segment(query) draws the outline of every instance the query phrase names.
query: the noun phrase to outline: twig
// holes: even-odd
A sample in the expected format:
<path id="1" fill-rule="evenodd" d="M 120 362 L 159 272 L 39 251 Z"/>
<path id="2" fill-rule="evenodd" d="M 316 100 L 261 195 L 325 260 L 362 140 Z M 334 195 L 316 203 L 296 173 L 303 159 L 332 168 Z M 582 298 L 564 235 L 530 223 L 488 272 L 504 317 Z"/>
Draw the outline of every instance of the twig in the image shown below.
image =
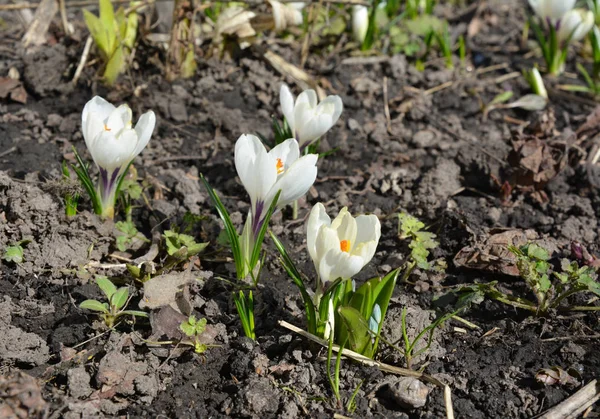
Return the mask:
<path id="1" fill-rule="evenodd" d="M 541 339 L 542 342 L 547 342 L 568 341 L 572 340 L 589 339 L 598 339 L 600 338 L 600 334 L 594 334 L 590 335 L 575 335 L 571 336 L 555 337 L 551 338 Z"/>
<path id="2" fill-rule="evenodd" d="M 595 378 L 594 380 L 593 380 L 570 397 L 547 411 L 541 415 L 536 417 L 540 419 L 575 419 L 594 403 L 600 399 L 600 385 Z"/>
<path id="3" fill-rule="evenodd" d="M 451 391 L 450 387 L 446 384 L 444 387 L 444 399 L 446 411 L 446 415 L 447 419 L 454 419 L 454 415 L 452 402 Z"/>
<path id="4" fill-rule="evenodd" d="M 44 44 L 46 41 L 46 34 L 54 16 L 58 10 L 58 6 L 56 0 L 43 0 L 38 6 L 34 15 L 34 18 L 22 39 L 22 43 L 26 48 L 32 45 L 37 46 Z"/>
<path id="5" fill-rule="evenodd" d="M 59 6 L 61 18 L 62 23 L 65 34 L 69 36 L 73 34 L 69 26 L 66 10 L 65 4 L 65 0 L 59 0 Z"/>
<path id="6" fill-rule="evenodd" d="M 388 92 L 388 81 L 387 76 L 384 76 L 383 81 L 383 94 L 384 108 L 384 112 L 386 120 L 387 130 L 388 134 L 392 135 L 391 118 L 389 107 Z"/>
<path id="7" fill-rule="evenodd" d="M 326 97 L 326 93 L 308 73 L 301 69 L 289 63 L 280 56 L 270 51 L 266 51 L 263 56 L 266 61 L 277 71 L 281 74 L 293 78 L 296 84 L 303 90 L 310 89 L 315 89 L 320 100 L 324 99 Z"/>
<path id="8" fill-rule="evenodd" d="M 0 153 L 0 158 L 1 158 L 17 150 L 17 147 L 15 146 L 12 147 Z"/>
<path id="9" fill-rule="evenodd" d="M 72 82 L 73 85 L 76 85 L 79 79 L 87 61 L 88 57 L 93 41 L 91 34 L 86 40 L 86 41 L 82 55 L 74 76 Z"/>

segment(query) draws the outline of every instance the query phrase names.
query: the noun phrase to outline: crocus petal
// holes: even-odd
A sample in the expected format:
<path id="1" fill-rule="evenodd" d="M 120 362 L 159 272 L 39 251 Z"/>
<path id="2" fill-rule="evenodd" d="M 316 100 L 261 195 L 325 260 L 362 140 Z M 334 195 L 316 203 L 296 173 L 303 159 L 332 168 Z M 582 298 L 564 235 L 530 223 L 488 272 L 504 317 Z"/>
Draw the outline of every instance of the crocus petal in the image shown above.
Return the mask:
<path id="1" fill-rule="evenodd" d="M 298 142 L 295 139 L 291 138 L 279 144 L 267 153 L 276 161 L 279 159 L 284 165 L 281 169 L 286 170 L 298 159 L 300 154 Z"/>
<path id="2" fill-rule="evenodd" d="M 315 91 L 311 89 L 307 89 L 309 90 L 304 90 L 298 97 L 295 104 L 297 106 L 304 103 L 308 104 L 310 108 L 315 108 L 317 105 L 318 100 L 317 95 Z"/>
<path id="3" fill-rule="evenodd" d="M 360 215 L 356 217 L 357 232 L 356 239 L 357 243 L 373 241 L 378 242 L 380 238 L 381 234 L 381 225 L 379 220 L 376 215 Z"/>
<path id="4" fill-rule="evenodd" d="M 110 131 L 103 131 L 95 141 L 93 147 L 90 151 L 94 160 L 98 166 L 104 169 L 108 172 L 112 172 L 116 169 L 122 169 L 132 160 L 134 151 L 137 143 L 137 134 L 133 129 L 123 130 L 118 138 Z"/>
<path id="5" fill-rule="evenodd" d="M 357 225 L 355 220 L 352 216 L 348 211 L 345 206 L 339 213 L 337 217 L 332 221 L 331 228 L 336 230 L 339 241 L 348 241 L 351 247 L 356 244 L 355 242 L 357 234 Z"/>
<path id="6" fill-rule="evenodd" d="M 376 252 L 377 244 L 379 244 L 375 241 L 370 241 L 368 242 L 357 242 L 358 244 L 352 250 L 352 255 L 361 258 L 363 261 L 363 266 L 370 262 Z"/>
<path id="7" fill-rule="evenodd" d="M 100 135 L 104 131 L 104 121 L 105 119 L 101 117 L 101 115 L 94 112 L 88 112 L 85 118 L 82 119 L 82 131 L 85 142 L 87 147 L 90 152 L 93 147 L 93 143 Z"/>
<path id="8" fill-rule="evenodd" d="M 360 257 L 351 255 L 338 249 L 333 248 L 328 251 L 320 261 L 319 268 L 320 279 L 324 284 L 328 282 L 334 281 L 339 278 L 350 278 L 358 273 L 362 269 L 364 265 L 363 261 Z"/>
<path id="9" fill-rule="evenodd" d="M 105 122 L 107 129 L 111 131 L 118 136 L 121 130 L 131 128 L 132 112 L 128 105 L 121 105 L 113 111 Z"/>
<path id="10" fill-rule="evenodd" d="M 312 207 L 307 224 L 307 247 L 311 258 L 317 267 L 318 265 L 318 258 L 316 246 L 317 237 L 322 226 L 328 226 L 331 224 L 331 220 L 327 213 L 323 204 L 318 203 Z"/>
<path id="11" fill-rule="evenodd" d="M 86 121 L 90 113 L 94 114 L 95 116 L 103 121 L 105 121 L 115 109 L 113 105 L 101 97 L 100 96 L 96 96 L 86 103 L 82 112 L 82 126 L 86 126 Z"/>
<path id="12" fill-rule="evenodd" d="M 315 244 L 315 258 L 312 259 L 319 273 L 320 265 L 321 261 L 327 252 L 328 252 L 332 249 L 336 249 L 340 252 L 339 239 L 335 230 L 325 225 L 323 225 L 317 233 Z"/>
<path id="13" fill-rule="evenodd" d="M 575 6 L 576 0 L 546 0 L 542 2 L 542 9 L 545 17 L 555 20 L 561 19 L 565 14 Z"/>
<path id="14" fill-rule="evenodd" d="M 587 11 L 583 9 L 572 9 L 563 16 L 557 36 L 560 41 L 579 41 L 591 30 L 594 24 L 594 15 L 592 11 Z"/>
<path id="15" fill-rule="evenodd" d="M 250 196 L 253 208 L 259 200 L 267 194 L 277 179 L 277 175 L 276 160 L 268 155 L 264 146 L 256 136 L 252 135 L 242 135 L 236 143 L 235 150 L 235 164 L 238 175 L 242 183 Z"/>
<path id="16" fill-rule="evenodd" d="M 279 190 L 282 191 L 277 205 L 279 209 L 305 195 L 310 188 L 315 183 L 317 173 L 317 169 L 316 165 L 318 156 L 315 154 L 308 154 L 296 160 L 282 176 L 280 176 L 267 195 L 265 202 L 270 204 Z M 275 169 L 275 176 L 277 175 Z"/>
<path id="17" fill-rule="evenodd" d="M 155 126 L 156 120 L 155 115 L 153 111 L 148 111 L 140 117 L 135 127 L 138 138 L 137 146 L 134 152 L 134 157 L 138 155 L 145 148 L 149 141 L 153 132 Z"/>
<path id="18" fill-rule="evenodd" d="M 280 99 L 281 109 L 284 116 L 293 134 L 295 131 L 294 106 L 294 98 L 288 86 L 283 84 L 280 89 Z"/>

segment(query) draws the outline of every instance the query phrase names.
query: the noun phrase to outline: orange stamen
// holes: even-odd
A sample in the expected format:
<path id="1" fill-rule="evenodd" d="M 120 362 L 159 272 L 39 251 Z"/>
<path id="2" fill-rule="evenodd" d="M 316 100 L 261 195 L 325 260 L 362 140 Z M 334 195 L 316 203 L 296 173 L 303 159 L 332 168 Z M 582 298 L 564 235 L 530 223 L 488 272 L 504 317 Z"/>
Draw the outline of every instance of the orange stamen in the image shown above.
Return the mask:
<path id="1" fill-rule="evenodd" d="M 277 174 L 282 174 L 284 171 L 284 165 L 283 161 L 279 158 L 277 158 L 276 166 L 277 172 Z"/>
<path id="2" fill-rule="evenodd" d="M 104 124 L 104 130 L 107 131 L 111 131 L 111 128 L 108 127 L 107 124 Z"/>
<path id="3" fill-rule="evenodd" d="M 340 243 L 340 247 L 341 251 L 345 252 L 349 252 L 350 248 L 350 241 L 346 240 L 341 240 Z"/>

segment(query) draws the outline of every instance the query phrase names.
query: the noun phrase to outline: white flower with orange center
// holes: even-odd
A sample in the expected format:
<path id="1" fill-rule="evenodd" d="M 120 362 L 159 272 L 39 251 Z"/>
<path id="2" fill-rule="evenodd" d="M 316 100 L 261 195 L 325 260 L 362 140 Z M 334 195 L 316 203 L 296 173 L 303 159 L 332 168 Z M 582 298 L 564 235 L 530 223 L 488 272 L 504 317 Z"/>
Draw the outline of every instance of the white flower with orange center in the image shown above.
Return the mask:
<path id="1" fill-rule="evenodd" d="M 252 230 L 255 235 L 262 225 L 263 220 L 277 193 L 281 191 L 277 204 L 277 208 L 281 208 L 305 195 L 316 179 L 317 171 L 316 165 L 318 156 L 314 154 L 310 154 L 300 157 L 298 142 L 293 138 L 287 140 L 268 151 L 257 136 L 243 134 L 237 141 L 235 147 L 235 165 L 239 178 L 250 196 L 251 204 Z"/>
<path id="2" fill-rule="evenodd" d="M 358 273 L 373 257 L 381 235 L 381 229 L 379 219 L 374 215 L 359 215 L 354 219 L 345 207 L 341 210 L 336 218 L 332 222 L 322 203 L 317 203 L 311 211 L 307 225 L 307 247 L 316 269 L 319 279 L 316 293 L 322 292 L 327 284 L 340 278 L 349 279 Z"/>
<path id="3" fill-rule="evenodd" d="M 99 96 L 95 97 L 85 104 L 82 114 L 82 132 L 87 147 L 100 172 L 100 179 L 98 190 L 102 205 L 102 216 L 112 218 L 114 211 L 114 203 L 118 185 L 118 180 L 132 160 L 139 155 L 148 143 L 154 130 L 156 119 L 153 111 L 149 111 L 142 115 L 134 128 L 132 124 L 132 112 L 128 105 L 124 104 L 116 107 Z"/>

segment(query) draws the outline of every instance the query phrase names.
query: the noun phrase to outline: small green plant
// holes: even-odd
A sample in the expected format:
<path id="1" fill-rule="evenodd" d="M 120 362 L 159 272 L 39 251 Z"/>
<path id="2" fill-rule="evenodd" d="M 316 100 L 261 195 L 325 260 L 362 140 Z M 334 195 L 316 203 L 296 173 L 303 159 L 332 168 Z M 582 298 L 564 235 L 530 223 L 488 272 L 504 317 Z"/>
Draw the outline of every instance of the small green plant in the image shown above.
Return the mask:
<path id="1" fill-rule="evenodd" d="M 398 231 L 398 235 L 401 240 L 410 239 L 409 247 L 411 250 L 411 260 L 409 263 L 408 275 L 404 275 L 407 279 L 415 265 L 421 269 L 428 270 L 432 268 L 432 264 L 428 260 L 430 254 L 430 250 L 434 249 L 440 245 L 435 239 L 437 235 L 425 230 L 425 224 L 416 218 L 406 213 L 400 213 L 398 216 L 399 220 Z"/>
<path id="2" fill-rule="evenodd" d="M 406 0 L 405 7 L 405 12 L 410 19 L 415 19 L 423 15 L 432 15 L 437 0 Z"/>
<path id="3" fill-rule="evenodd" d="M 592 77 L 586 69 L 581 63 L 576 63 L 576 67 L 583 78 L 586 85 L 576 85 L 572 84 L 558 86 L 563 90 L 574 92 L 579 92 L 586 93 L 592 95 L 596 98 L 600 96 L 600 80 L 597 75 Z M 600 54 L 600 46 L 599 49 L 599 56 Z"/>
<path id="4" fill-rule="evenodd" d="M 201 342 L 201 335 L 205 332 L 206 328 L 207 322 L 206 318 L 202 318 L 198 320 L 192 314 L 188 319 L 180 324 L 180 330 L 191 340 L 188 342 L 181 342 L 185 344 L 189 344 L 194 347 L 194 351 L 199 354 L 204 353 L 208 349 L 209 345 Z"/>
<path id="5" fill-rule="evenodd" d="M 134 241 L 138 239 L 146 242 L 150 241 L 140 233 L 135 226 L 132 221 L 120 221 L 115 224 L 115 228 L 122 234 L 117 235 L 116 240 L 116 244 L 118 251 L 125 252 Z"/>
<path id="6" fill-rule="evenodd" d="M 193 237 L 189 235 L 177 232 L 176 230 L 167 230 L 162 234 L 165 241 L 167 253 L 172 257 L 178 260 L 183 261 L 187 260 L 191 257 L 196 255 L 203 251 L 208 245 L 208 243 L 197 243 Z"/>
<path id="7" fill-rule="evenodd" d="M 83 301 L 79 307 L 99 313 L 105 324 L 108 328 L 112 328 L 115 324 L 116 320 L 121 317 L 130 315 L 140 317 L 149 317 L 146 312 L 134 310 L 124 310 L 129 300 L 129 291 L 128 287 L 117 288 L 106 276 L 96 276 L 96 282 L 98 286 L 104 294 L 108 302 L 103 303 L 99 301 L 91 299 Z"/>
<path id="8" fill-rule="evenodd" d="M 65 209 L 65 213 L 67 217 L 71 217 L 76 215 L 77 213 L 78 202 L 80 197 L 79 193 L 76 191 L 71 191 L 67 190 L 64 195 Z M 64 182 L 69 182 L 71 178 L 67 162 L 63 160 L 62 167 L 62 178 Z"/>
<path id="9" fill-rule="evenodd" d="M 120 186 L 120 191 L 119 198 L 127 221 L 131 222 L 133 206 L 133 202 L 141 198 L 143 192 L 143 188 L 138 179 L 137 170 L 133 166 L 129 166 L 128 175 L 125 176 Z"/>
<path id="10" fill-rule="evenodd" d="M 116 13 L 110 0 L 99 0 L 99 6 L 100 12 L 98 17 L 87 10 L 83 9 L 85 22 L 104 62 L 104 80 L 108 85 L 112 85 L 123 70 L 126 62 L 126 57 L 132 49 L 135 42 L 138 23 L 138 18 L 136 12 L 131 12 L 126 16 L 123 7 L 119 8 Z"/>
<path id="11" fill-rule="evenodd" d="M 404 355 L 407 369 L 412 369 L 412 360 L 416 357 L 428 351 L 432 343 L 435 330 L 439 327 L 443 325 L 445 321 L 456 315 L 458 311 L 442 315 L 438 317 L 429 325 L 422 330 L 411 340 L 409 336 L 406 318 L 407 314 L 407 310 L 404 306 L 401 316 L 401 325 L 403 345 L 402 349 L 398 348 L 395 343 L 391 345 L 398 350 Z M 426 345 L 422 348 L 416 351 L 416 347 L 419 341 L 426 337 L 427 335 L 427 340 Z"/>
<path id="12" fill-rule="evenodd" d="M 247 297 L 241 289 L 238 293 L 233 292 L 233 297 L 240 320 L 242 324 L 242 327 L 246 336 L 254 340 L 256 339 L 255 331 L 254 312 L 254 300 L 252 291 L 250 290 Z"/>
<path id="13" fill-rule="evenodd" d="M 6 247 L 3 254 L 2 259 L 8 262 L 19 264 L 24 261 L 24 246 L 31 242 L 28 238 L 20 241 Z"/>
<path id="14" fill-rule="evenodd" d="M 568 298 L 578 293 L 590 293 L 600 297 L 600 284 L 597 279 L 597 274 L 592 266 L 579 266 L 578 262 L 565 259 L 561 259 L 561 271 L 554 271 L 550 263 L 548 251 L 535 243 L 530 243 L 520 247 L 509 245 L 509 250 L 516 256 L 516 264 L 522 279 L 535 297 L 535 302 L 523 297 L 506 294 L 496 288 L 497 282 L 462 286 L 453 291 L 463 302 L 478 304 L 486 297 L 512 306 L 530 311 L 539 316 L 547 315 L 551 310 L 580 311 L 599 311 L 600 307 L 591 305 L 575 306 L 568 304 Z"/>

